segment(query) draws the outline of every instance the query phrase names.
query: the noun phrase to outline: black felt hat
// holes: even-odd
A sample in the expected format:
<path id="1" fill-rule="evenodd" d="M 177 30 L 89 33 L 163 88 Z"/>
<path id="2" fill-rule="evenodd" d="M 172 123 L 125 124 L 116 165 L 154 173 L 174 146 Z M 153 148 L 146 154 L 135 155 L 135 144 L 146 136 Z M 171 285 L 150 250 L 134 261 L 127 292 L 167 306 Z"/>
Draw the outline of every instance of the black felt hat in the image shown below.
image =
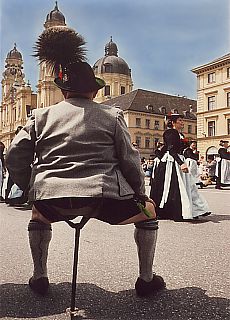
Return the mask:
<path id="1" fill-rule="evenodd" d="M 86 56 L 85 41 L 82 36 L 74 31 L 74 30 L 64 26 L 59 26 L 46 29 L 39 37 L 35 45 L 35 52 L 34 56 L 40 60 L 40 63 L 45 62 L 51 67 L 55 78 L 54 83 L 61 89 L 78 93 L 84 93 L 96 91 L 104 87 L 105 83 L 103 79 L 95 77 L 93 70 L 90 65 L 86 61 Z"/>
<path id="2" fill-rule="evenodd" d="M 172 121 L 177 119 L 180 118 L 184 118 L 184 115 L 183 114 L 175 113 L 169 113 L 166 115 L 166 119 L 168 120 L 172 120 Z"/>
<path id="3" fill-rule="evenodd" d="M 220 143 L 218 144 L 223 145 L 225 143 L 229 143 L 229 141 L 227 140 L 220 140 Z"/>
<path id="4" fill-rule="evenodd" d="M 105 81 L 95 76 L 93 70 L 90 65 L 86 62 L 77 62 L 68 65 L 56 76 L 54 81 L 57 86 L 61 89 L 74 92 L 81 93 L 91 92 L 99 90 L 105 86 Z"/>

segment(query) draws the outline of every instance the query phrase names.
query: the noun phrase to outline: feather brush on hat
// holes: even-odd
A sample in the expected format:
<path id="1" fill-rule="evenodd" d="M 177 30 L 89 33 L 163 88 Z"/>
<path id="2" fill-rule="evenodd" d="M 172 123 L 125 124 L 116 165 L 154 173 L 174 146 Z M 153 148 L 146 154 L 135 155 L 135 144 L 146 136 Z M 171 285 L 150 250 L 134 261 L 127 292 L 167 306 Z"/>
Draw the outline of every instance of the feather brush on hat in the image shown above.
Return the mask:
<path id="1" fill-rule="evenodd" d="M 84 46 L 86 43 L 83 37 L 72 29 L 66 27 L 60 26 L 58 27 L 51 27 L 45 30 L 39 37 L 35 44 L 34 48 L 34 52 L 33 56 L 39 59 L 40 63 L 45 62 L 56 72 L 62 70 L 69 64 L 86 61 L 86 49 Z"/>

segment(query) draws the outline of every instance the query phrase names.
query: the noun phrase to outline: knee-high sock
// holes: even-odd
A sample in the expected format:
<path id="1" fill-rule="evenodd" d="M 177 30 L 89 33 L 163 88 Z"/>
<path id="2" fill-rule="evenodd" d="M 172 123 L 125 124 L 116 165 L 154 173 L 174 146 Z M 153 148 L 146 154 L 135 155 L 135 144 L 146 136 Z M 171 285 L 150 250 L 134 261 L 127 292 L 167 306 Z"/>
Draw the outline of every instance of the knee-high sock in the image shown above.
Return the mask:
<path id="1" fill-rule="evenodd" d="M 134 238 L 137 245 L 138 256 L 139 260 L 139 277 L 144 280 L 148 282 L 152 280 L 153 276 L 153 263 L 154 257 L 157 238 L 158 222 L 157 220 L 147 220 L 149 221 L 140 222 L 135 224 Z"/>
<path id="2" fill-rule="evenodd" d="M 28 225 L 29 236 L 29 240 L 34 267 L 33 277 L 36 279 L 43 277 L 47 277 L 47 263 L 48 251 L 49 243 L 52 237 L 52 229 L 50 224 L 46 224 L 42 222 L 35 220 L 30 220 L 29 224 Z"/>

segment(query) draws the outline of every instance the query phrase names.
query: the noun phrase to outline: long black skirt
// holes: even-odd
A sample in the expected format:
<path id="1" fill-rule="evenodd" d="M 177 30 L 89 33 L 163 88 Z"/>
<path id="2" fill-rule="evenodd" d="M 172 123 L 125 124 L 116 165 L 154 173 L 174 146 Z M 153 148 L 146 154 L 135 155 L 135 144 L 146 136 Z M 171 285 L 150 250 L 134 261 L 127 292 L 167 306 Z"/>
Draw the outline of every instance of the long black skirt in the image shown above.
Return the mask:
<path id="1" fill-rule="evenodd" d="M 160 163 L 155 173 L 155 176 L 152 182 L 151 186 L 150 197 L 155 201 L 156 205 L 156 211 L 158 219 L 164 219 L 178 221 L 183 220 L 182 215 L 181 192 L 180 194 L 178 179 L 175 164 L 175 162 L 173 163 L 171 179 L 168 197 L 167 201 L 163 208 L 159 208 L 163 193 L 164 189 L 165 176 L 166 168 L 166 162 L 160 162 Z"/>

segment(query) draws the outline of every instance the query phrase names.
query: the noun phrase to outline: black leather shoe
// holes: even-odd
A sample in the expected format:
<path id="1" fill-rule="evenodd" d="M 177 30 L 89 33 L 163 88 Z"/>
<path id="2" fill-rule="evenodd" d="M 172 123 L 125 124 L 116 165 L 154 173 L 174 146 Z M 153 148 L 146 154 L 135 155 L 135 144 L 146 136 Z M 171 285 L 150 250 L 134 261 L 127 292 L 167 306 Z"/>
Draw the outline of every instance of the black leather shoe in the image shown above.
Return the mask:
<path id="1" fill-rule="evenodd" d="M 153 279 L 149 282 L 147 282 L 140 278 L 137 279 L 135 286 L 136 292 L 139 297 L 146 297 L 155 293 L 165 288 L 166 286 L 166 285 L 163 278 L 162 277 L 157 275 L 153 275 Z"/>
<path id="2" fill-rule="evenodd" d="M 42 277 L 38 279 L 33 279 L 33 277 L 32 276 L 29 280 L 29 285 L 32 290 L 36 293 L 40 294 L 41 295 L 45 295 L 47 293 L 49 285 L 49 281 L 47 277 Z"/>
<path id="3" fill-rule="evenodd" d="M 211 214 L 213 212 L 205 212 L 205 213 L 200 216 L 207 216 Z"/>

